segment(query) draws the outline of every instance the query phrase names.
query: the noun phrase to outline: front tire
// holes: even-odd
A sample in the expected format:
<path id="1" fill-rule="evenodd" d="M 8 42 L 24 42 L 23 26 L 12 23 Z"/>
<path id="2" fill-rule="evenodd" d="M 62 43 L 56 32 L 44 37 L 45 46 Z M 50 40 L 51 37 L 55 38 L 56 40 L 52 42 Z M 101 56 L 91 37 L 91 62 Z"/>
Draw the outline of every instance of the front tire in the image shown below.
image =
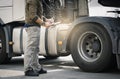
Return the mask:
<path id="1" fill-rule="evenodd" d="M 73 59 L 78 66 L 84 71 L 91 72 L 98 72 L 102 71 L 106 69 L 110 66 L 111 63 L 113 58 L 112 49 L 111 39 L 110 39 L 109 35 L 105 29 L 106 28 L 104 28 L 100 25 L 89 23 L 84 24 L 80 25 L 80 28 L 78 25 L 78 29 L 74 31 L 73 35 L 72 35 L 70 43 L 71 43 L 70 46 L 70 50 L 72 54 Z"/>

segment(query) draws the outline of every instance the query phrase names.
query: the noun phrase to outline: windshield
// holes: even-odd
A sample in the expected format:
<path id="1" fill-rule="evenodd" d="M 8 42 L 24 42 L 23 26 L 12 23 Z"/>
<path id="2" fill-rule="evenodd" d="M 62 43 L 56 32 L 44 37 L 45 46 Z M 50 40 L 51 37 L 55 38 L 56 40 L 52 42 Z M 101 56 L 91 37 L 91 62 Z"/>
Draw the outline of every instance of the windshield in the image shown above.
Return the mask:
<path id="1" fill-rule="evenodd" d="M 113 7 L 120 7 L 120 0 L 98 0 L 98 4 L 99 3 L 104 6 Z"/>

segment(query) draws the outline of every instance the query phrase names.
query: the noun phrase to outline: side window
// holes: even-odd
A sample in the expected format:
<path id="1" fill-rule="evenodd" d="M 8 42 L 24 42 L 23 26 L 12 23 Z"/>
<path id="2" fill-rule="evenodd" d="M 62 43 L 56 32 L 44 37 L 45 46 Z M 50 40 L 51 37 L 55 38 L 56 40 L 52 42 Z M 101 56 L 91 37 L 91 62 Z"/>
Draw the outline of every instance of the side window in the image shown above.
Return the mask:
<path id="1" fill-rule="evenodd" d="M 120 7 L 120 0 L 98 0 L 98 2 L 104 6 L 115 7 Z"/>

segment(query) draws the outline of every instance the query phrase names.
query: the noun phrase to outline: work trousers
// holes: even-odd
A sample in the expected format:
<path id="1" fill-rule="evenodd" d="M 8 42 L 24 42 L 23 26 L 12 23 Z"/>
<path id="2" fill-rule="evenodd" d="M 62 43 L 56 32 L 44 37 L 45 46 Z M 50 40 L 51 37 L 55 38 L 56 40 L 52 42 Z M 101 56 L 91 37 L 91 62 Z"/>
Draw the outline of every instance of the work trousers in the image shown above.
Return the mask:
<path id="1" fill-rule="evenodd" d="M 25 71 L 31 70 L 32 69 L 38 71 L 41 69 L 41 65 L 39 63 L 38 54 L 39 50 L 39 46 L 40 34 L 40 27 L 36 26 L 33 26 L 26 28 L 27 36 L 28 37 L 27 40 L 27 45 L 25 49 L 24 58 L 24 67 Z"/>

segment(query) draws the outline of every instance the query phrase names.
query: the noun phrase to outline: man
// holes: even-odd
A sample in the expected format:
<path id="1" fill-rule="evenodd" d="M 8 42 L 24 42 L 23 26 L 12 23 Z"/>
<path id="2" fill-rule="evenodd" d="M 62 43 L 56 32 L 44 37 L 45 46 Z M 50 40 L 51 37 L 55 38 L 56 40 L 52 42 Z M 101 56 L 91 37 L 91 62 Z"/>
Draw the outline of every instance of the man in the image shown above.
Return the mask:
<path id="1" fill-rule="evenodd" d="M 47 73 L 48 72 L 44 70 L 39 63 L 38 58 L 39 46 L 40 30 L 40 26 L 43 26 L 48 28 L 48 27 L 52 25 L 53 24 L 49 21 L 51 20 L 47 20 L 47 22 L 44 22 L 42 19 L 42 15 L 43 11 L 42 6 L 42 0 L 26 0 L 26 9 L 25 7 L 26 13 L 25 26 L 27 27 L 26 30 L 28 36 L 27 45 L 24 56 L 24 64 L 25 72 L 25 76 L 39 76 L 39 74 Z"/>

